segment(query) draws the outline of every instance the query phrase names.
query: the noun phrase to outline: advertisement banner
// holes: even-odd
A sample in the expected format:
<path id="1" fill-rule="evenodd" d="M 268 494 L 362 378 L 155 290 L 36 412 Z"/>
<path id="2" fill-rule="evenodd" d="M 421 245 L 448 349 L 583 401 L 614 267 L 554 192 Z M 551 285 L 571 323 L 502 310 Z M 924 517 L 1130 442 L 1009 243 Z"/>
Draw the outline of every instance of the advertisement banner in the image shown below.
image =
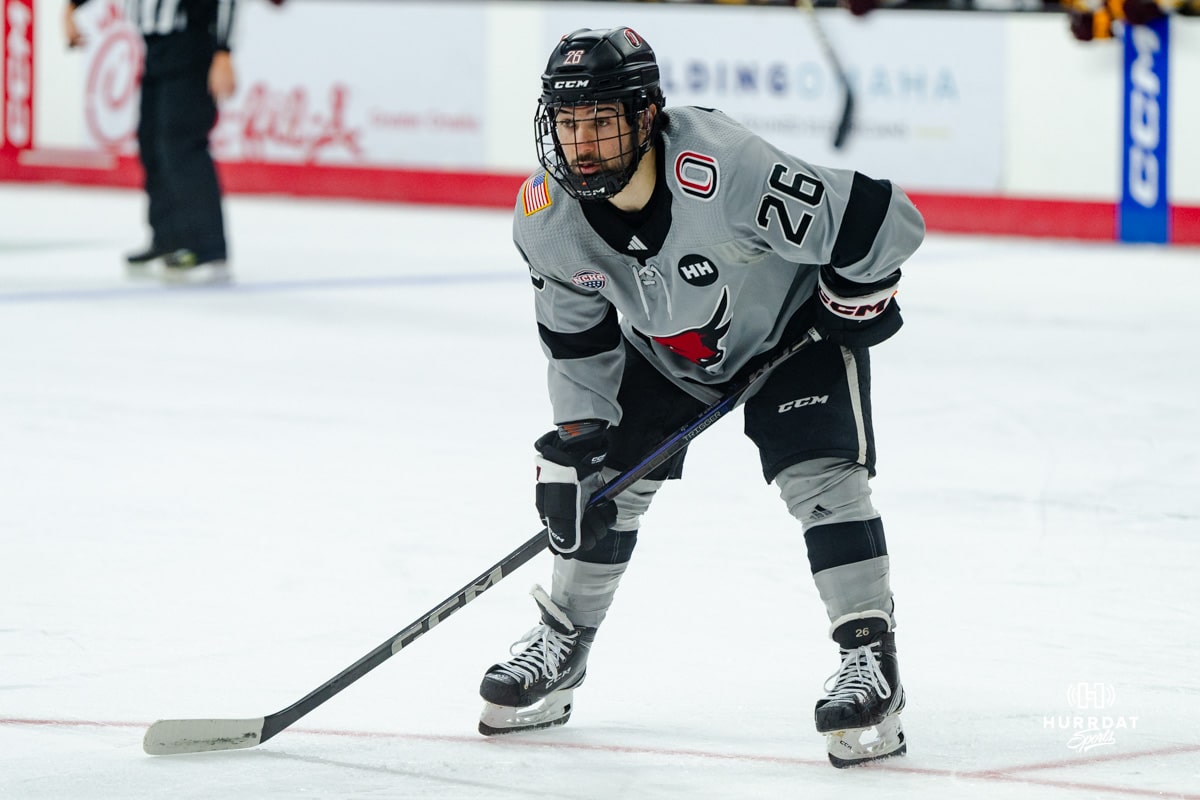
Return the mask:
<path id="1" fill-rule="evenodd" d="M 484 162 L 486 76 L 477 69 L 485 51 L 485 22 L 479 6 L 469 4 L 423 5 L 418 17 L 403 3 L 381 3 L 368 0 L 340 0 L 336 3 L 292 4 L 279 9 L 268 3 L 239 4 L 239 47 L 234 56 L 239 75 L 239 91 L 223 108 L 213 139 L 214 153 L 222 161 L 239 160 L 349 166 L 419 165 L 428 168 L 483 168 Z"/>
<path id="2" fill-rule="evenodd" d="M 31 148 L 33 139 L 34 35 L 33 0 L 0 0 L 0 38 L 3 42 L 3 58 L 0 64 L 0 99 L 0 148 L 9 152 Z"/>
<path id="3" fill-rule="evenodd" d="M 1125 26 L 1124 49 L 1123 171 L 1121 200 L 1118 208 L 1120 241 L 1128 242 L 1165 243 L 1169 241 L 1169 212 L 1167 187 L 1168 163 L 1168 76 L 1170 19 L 1164 17 L 1145 25 Z"/>
<path id="4" fill-rule="evenodd" d="M 557 37 L 586 23 L 589 27 L 630 25 L 650 42 L 661 64 L 667 105 L 694 105 L 719 109 L 787 151 L 816 164 L 852 168 L 914 189 L 995 193 L 1002 185 L 1003 156 L 1004 38 L 1003 20 L 997 15 L 948 15 L 911 11 L 873 14 L 860 19 L 845 13 L 817 13 L 845 69 L 856 99 L 853 127 L 843 150 L 833 148 L 834 129 L 841 114 L 843 95 L 831 65 L 824 56 L 806 14 L 792 8 L 716 6 L 680 8 L 621 4 L 619 10 L 592 4 L 564 3 L 547 8 L 548 29 L 542 45 L 548 55 Z"/>
<path id="5" fill-rule="evenodd" d="M 137 152 L 136 135 L 140 81 L 144 49 L 142 36 L 125 17 L 123 0 L 94 0 L 75 11 L 76 24 L 87 33 L 82 62 L 84 71 L 83 90 L 84 133 L 86 146 L 112 154 L 133 155 Z"/>
<path id="6" fill-rule="evenodd" d="M 336 3 L 301 3 L 278 8 L 268 3 L 239 3 L 233 56 L 238 88 L 233 97 L 223 104 L 211 139 L 213 154 L 220 161 L 363 167 L 484 168 L 486 77 L 473 67 L 483 62 L 485 35 L 483 16 L 474 5 L 423 6 L 418 26 L 405 4 L 342 0 Z M 123 19 L 119 0 L 84 5 L 89 29 L 84 98 L 86 147 L 118 153 L 134 153 L 142 43 L 139 34 Z M 454 31 L 453 47 L 446 47 L 447 31 Z"/>

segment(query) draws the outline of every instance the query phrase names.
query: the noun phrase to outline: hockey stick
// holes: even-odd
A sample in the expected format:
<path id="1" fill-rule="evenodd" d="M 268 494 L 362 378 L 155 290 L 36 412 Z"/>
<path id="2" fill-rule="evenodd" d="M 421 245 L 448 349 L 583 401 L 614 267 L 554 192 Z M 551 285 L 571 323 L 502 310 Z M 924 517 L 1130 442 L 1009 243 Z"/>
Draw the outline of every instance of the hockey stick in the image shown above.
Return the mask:
<path id="1" fill-rule="evenodd" d="M 833 145 L 836 149 L 843 149 L 853 123 L 854 107 L 854 95 L 846 73 L 824 29 L 819 20 L 812 0 L 796 0 L 797 6 L 804 10 L 811 24 L 814 35 L 833 70 L 843 92 L 843 107 L 835 133 Z"/>
<path id="2" fill-rule="evenodd" d="M 152 755 L 167 755 L 248 748 L 267 741 L 371 671 L 530 560 L 548 546 L 545 528 L 454 594 L 347 668 L 290 706 L 265 717 L 238 719 L 178 719 L 157 721 L 148 728 L 143 743 L 145 752 Z M 811 328 L 798 342 L 776 353 L 762 366 L 730 387 L 724 396 L 659 445 L 637 465 L 606 484 L 589 500 L 589 506 L 616 496 L 684 449 L 692 440 L 735 407 L 748 390 L 794 354 L 823 337 Z"/>

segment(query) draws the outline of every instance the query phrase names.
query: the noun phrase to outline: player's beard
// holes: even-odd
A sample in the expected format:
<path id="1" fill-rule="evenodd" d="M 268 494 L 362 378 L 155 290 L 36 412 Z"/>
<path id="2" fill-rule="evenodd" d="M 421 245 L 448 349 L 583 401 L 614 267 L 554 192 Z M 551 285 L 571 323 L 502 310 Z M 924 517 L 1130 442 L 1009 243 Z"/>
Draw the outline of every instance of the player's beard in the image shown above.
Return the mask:
<path id="1" fill-rule="evenodd" d="M 606 182 L 610 179 L 618 177 L 623 174 L 624 168 L 619 161 L 613 165 L 609 165 L 605 162 L 576 162 L 572 164 L 571 169 L 576 178 L 587 184 L 598 185 Z M 594 166 L 599 168 L 589 171 L 583 170 L 587 166 Z"/>
<path id="2" fill-rule="evenodd" d="M 571 161 L 569 165 L 573 174 L 586 181 L 604 180 L 610 177 L 622 175 L 626 171 L 634 156 L 633 148 L 634 144 L 633 132 L 629 131 L 618 135 L 624 140 L 620 153 L 612 157 L 605 159 L 586 158 L 582 159 L 577 157 Z M 591 171 L 585 171 L 585 168 L 595 168 Z M 599 141 L 596 148 L 599 149 Z"/>

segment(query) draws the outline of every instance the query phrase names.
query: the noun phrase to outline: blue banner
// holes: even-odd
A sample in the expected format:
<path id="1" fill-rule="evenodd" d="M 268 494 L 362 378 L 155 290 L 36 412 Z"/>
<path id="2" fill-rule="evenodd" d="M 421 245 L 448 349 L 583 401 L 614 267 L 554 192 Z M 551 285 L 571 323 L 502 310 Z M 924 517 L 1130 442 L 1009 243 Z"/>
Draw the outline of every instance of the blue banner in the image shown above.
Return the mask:
<path id="1" fill-rule="evenodd" d="M 1167 187 L 1168 161 L 1168 85 L 1169 17 L 1164 17 L 1145 25 L 1126 25 L 1124 39 L 1124 92 L 1123 141 L 1124 147 L 1122 193 L 1118 216 L 1118 236 L 1121 241 L 1164 243 L 1169 241 L 1169 211 Z"/>

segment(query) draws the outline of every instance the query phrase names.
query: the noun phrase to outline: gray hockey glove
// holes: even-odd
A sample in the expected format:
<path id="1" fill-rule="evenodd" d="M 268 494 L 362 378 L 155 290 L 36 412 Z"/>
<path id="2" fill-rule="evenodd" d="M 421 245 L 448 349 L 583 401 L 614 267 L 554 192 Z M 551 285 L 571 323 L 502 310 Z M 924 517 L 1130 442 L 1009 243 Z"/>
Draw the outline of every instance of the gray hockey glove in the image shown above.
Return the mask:
<path id="1" fill-rule="evenodd" d="M 859 284 L 838 275 L 829 265 L 822 267 L 819 275 L 817 293 L 819 305 L 817 326 L 829 341 L 852 348 L 865 348 L 879 344 L 894 335 L 903 324 L 899 307 L 895 299 L 896 286 L 901 277 L 899 272 L 873 284 Z"/>
<path id="2" fill-rule="evenodd" d="M 568 558 L 593 548 L 606 534 L 616 518 L 616 507 L 612 501 L 604 501 L 588 509 L 587 504 L 591 497 L 603 484 L 600 473 L 606 455 L 607 425 L 603 421 L 590 420 L 564 424 L 542 436 L 535 442 L 537 471 L 536 504 L 538 512 L 549 533 L 549 546 L 554 552 Z"/>

